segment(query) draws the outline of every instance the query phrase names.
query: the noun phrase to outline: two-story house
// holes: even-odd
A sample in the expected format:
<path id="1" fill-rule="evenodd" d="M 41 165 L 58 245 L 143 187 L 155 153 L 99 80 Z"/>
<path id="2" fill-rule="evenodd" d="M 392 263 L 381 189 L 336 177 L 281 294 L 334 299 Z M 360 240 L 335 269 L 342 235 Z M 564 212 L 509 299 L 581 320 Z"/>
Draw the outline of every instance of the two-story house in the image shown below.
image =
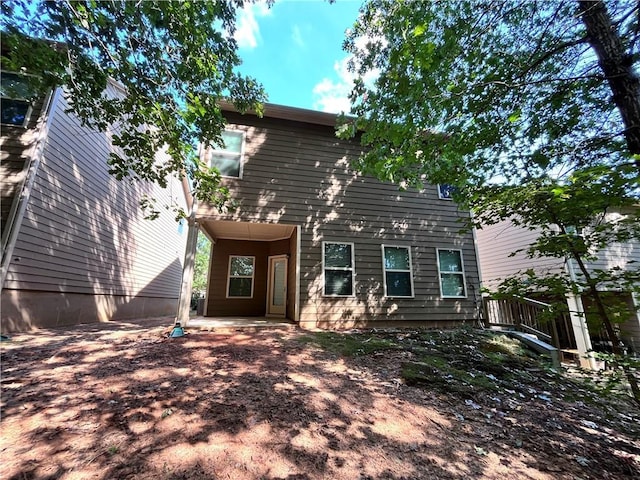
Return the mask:
<path id="1" fill-rule="evenodd" d="M 460 233 L 459 219 L 470 214 L 459 209 L 444 189 L 427 185 L 423 190 L 403 189 L 357 173 L 352 164 L 362 150 L 358 142 L 338 139 L 335 134 L 336 115 L 267 104 L 262 119 L 253 114 L 241 115 L 226 105 L 227 129 L 224 134 L 225 148 L 210 147 L 203 152 L 206 161 L 219 168 L 236 204 L 223 213 L 210 205 L 200 205 L 197 212 L 199 226 L 213 242 L 204 315 L 211 317 L 280 317 L 299 323 L 302 327 L 343 328 L 363 326 L 418 326 L 445 327 L 478 319 L 479 279 L 474 239 L 471 233 Z"/>
<path id="2" fill-rule="evenodd" d="M 177 180 L 171 181 L 165 190 L 155 185 L 116 180 L 108 171 L 107 159 L 113 148 L 109 132 L 101 133 L 82 126 L 77 118 L 65 112 L 69 106 L 62 89 L 57 89 L 36 103 L 31 102 L 22 77 L 2 71 L 0 170 L 2 217 L 1 326 L 3 331 L 16 331 L 39 327 L 175 314 L 181 281 L 187 226 L 176 223 L 172 213 L 163 209 L 160 218 L 153 221 L 145 220 L 139 203 L 145 193 L 157 199 L 159 203 L 185 205 L 184 186 Z M 107 88 L 107 95 L 125 95 L 113 81 Z"/>

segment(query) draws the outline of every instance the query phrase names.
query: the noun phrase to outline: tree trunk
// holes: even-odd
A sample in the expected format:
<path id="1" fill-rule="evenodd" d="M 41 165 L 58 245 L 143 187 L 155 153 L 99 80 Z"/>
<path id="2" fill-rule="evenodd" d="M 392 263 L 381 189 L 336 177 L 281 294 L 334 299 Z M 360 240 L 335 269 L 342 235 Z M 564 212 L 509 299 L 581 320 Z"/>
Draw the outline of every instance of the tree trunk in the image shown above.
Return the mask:
<path id="1" fill-rule="evenodd" d="M 597 283 L 593 280 L 583 260 L 581 255 L 576 249 L 572 248 L 571 255 L 576 262 L 588 286 L 588 294 L 594 303 L 599 317 L 602 321 L 612 346 L 612 351 L 616 359 L 623 360 L 622 367 L 630 387 L 632 396 L 638 405 L 640 405 L 640 387 L 632 369 L 624 364 L 624 359 L 625 353 L 621 347 L 622 343 L 614 328 L 613 323 L 607 311 L 603 300 L 597 287 Z"/>
<path id="2" fill-rule="evenodd" d="M 587 33 L 587 40 L 596 54 L 600 67 L 604 73 L 613 94 L 612 99 L 620 112 L 625 129 L 624 133 L 629 153 L 640 155 L 640 81 L 633 68 L 633 59 L 629 52 L 625 51 L 617 28 L 613 26 L 605 4 L 602 0 L 578 0 L 579 11 Z M 640 159 L 636 159 L 635 163 L 640 169 Z"/>
<path id="3" fill-rule="evenodd" d="M 624 361 L 625 352 L 623 350 L 621 341 L 615 330 L 614 326 L 598 288 L 597 281 L 593 279 L 585 263 L 582 255 L 572 242 L 568 247 L 569 259 L 575 260 L 588 288 L 586 292 L 594 303 L 598 315 L 604 326 L 612 346 L 612 351 L 615 359 L 621 361 L 621 367 L 625 375 L 630 387 L 632 396 L 636 403 L 640 406 L 640 386 L 634 372 Z M 556 213 L 548 206 L 547 211 L 555 224 L 559 227 L 563 235 L 567 234 L 566 228 L 562 224 Z M 574 277 L 570 281 L 575 282 Z"/>

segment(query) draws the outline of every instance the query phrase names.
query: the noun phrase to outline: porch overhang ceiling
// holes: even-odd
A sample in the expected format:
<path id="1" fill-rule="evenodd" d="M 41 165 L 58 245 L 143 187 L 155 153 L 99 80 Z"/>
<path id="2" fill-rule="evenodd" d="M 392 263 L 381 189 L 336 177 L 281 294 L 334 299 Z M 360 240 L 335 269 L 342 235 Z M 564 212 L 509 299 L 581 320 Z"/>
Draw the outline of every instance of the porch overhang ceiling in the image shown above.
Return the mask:
<path id="1" fill-rule="evenodd" d="M 221 239 L 228 239 L 258 241 L 272 241 L 290 238 L 295 227 L 291 225 L 252 223 L 248 222 L 221 221 L 204 221 L 202 226 L 214 240 Z"/>

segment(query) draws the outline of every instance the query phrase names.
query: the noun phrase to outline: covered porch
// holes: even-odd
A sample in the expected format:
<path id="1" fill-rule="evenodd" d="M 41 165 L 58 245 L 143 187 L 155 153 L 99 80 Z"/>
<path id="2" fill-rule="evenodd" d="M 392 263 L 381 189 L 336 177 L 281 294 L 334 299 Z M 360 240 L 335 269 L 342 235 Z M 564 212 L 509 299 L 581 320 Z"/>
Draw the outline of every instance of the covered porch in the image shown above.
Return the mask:
<path id="1" fill-rule="evenodd" d="M 249 323 L 297 322 L 299 317 L 299 227 L 295 225 L 258 223 L 221 220 L 199 219 L 200 228 L 212 242 L 212 249 L 209 263 L 207 287 L 204 304 L 203 319 L 215 319 L 225 322 L 229 326 L 245 326 Z M 189 322 L 190 327 L 202 321 L 196 318 Z"/>

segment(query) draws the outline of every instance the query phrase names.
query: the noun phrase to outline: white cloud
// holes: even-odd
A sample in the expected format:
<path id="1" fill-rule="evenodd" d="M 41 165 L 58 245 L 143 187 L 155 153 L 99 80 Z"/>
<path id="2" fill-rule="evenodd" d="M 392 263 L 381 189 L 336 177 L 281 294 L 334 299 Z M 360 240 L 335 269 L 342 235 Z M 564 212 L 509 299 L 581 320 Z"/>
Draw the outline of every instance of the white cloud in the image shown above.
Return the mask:
<path id="1" fill-rule="evenodd" d="M 350 102 L 348 97 L 353 87 L 356 75 L 348 70 L 348 66 L 350 62 L 356 62 L 356 68 L 358 67 L 356 58 L 364 56 L 371 45 L 375 45 L 378 48 L 384 48 L 388 43 L 385 38 L 377 35 L 363 35 L 355 39 L 354 45 L 357 52 L 357 57 L 351 54 L 334 63 L 334 70 L 337 77 L 336 81 L 326 77 L 314 86 L 313 91 L 314 102 L 313 105 L 315 109 L 332 113 L 350 112 Z M 374 89 L 375 80 L 380 76 L 380 69 L 374 69 L 365 73 L 363 80 L 368 89 Z M 346 31 L 348 36 L 350 31 Z"/>
<path id="2" fill-rule="evenodd" d="M 314 86 L 313 91 L 314 102 L 313 107 L 318 110 L 333 113 L 350 112 L 351 105 L 348 97 L 353 87 L 356 75 L 348 70 L 348 64 L 354 58 L 350 55 L 334 63 L 334 70 L 337 77 L 337 82 L 331 79 L 326 77 Z M 362 80 L 368 88 L 373 88 L 375 80 L 379 75 L 380 71 L 376 69 L 366 73 Z"/>
<path id="3" fill-rule="evenodd" d="M 294 25 L 292 29 L 292 33 L 291 37 L 294 44 L 302 48 L 306 47 L 305 46 L 305 42 L 303 37 L 299 26 L 298 25 Z"/>
<path id="4" fill-rule="evenodd" d="M 350 112 L 350 102 L 348 96 L 353 86 L 354 75 L 347 70 L 347 64 L 350 57 L 346 57 L 341 60 L 334 63 L 334 70 L 337 76 L 337 82 L 331 79 L 326 77 L 314 86 L 313 91 L 314 102 L 313 107 L 318 110 L 333 113 Z"/>
<path id="5" fill-rule="evenodd" d="M 258 18 L 268 16 L 270 12 L 268 5 L 264 2 L 260 2 L 255 4 L 249 4 L 239 10 L 237 16 L 236 29 L 234 37 L 240 48 L 247 48 L 251 49 L 256 48 L 261 40 Z"/>

